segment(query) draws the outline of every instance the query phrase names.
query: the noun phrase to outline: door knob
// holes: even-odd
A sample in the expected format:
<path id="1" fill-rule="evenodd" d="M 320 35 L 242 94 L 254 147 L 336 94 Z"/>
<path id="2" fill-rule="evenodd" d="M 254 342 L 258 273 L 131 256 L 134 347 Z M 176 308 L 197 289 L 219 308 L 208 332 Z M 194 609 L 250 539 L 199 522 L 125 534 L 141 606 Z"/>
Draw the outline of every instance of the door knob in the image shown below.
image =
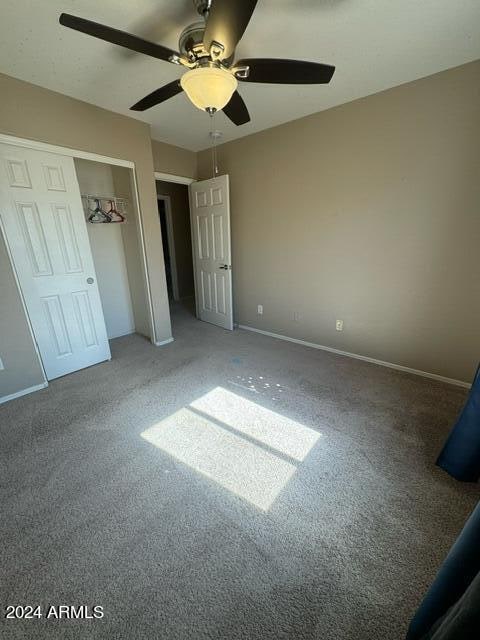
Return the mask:
<path id="1" fill-rule="evenodd" d="M 89 276 L 86 280 L 87 283 L 89 284 L 93 284 L 94 282 L 94 278 L 90 277 Z"/>
<path id="2" fill-rule="evenodd" d="M 231 266 L 229 265 L 223 264 L 225 265 L 220 265 L 219 268 L 222 269 L 227 270 L 231 269 Z"/>

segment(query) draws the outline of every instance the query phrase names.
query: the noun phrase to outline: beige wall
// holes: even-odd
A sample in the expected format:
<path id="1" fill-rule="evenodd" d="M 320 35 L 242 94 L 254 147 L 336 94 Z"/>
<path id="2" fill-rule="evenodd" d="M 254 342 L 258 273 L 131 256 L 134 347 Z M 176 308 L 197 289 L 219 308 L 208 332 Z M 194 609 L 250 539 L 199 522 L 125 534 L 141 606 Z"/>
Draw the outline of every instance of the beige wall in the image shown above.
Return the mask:
<path id="1" fill-rule="evenodd" d="M 189 203 L 188 194 L 188 187 L 184 185 L 165 182 L 163 181 L 156 181 L 157 191 L 158 195 L 165 195 L 170 197 L 172 213 L 172 223 L 175 249 L 175 253 L 179 294 L 180 298 L 188 297 L 194 295 L 194 288 L 193 269 Z"/>
<path id="2" fill-rule="evenodd" d="M 3 363 L 4 370 L 0 370 L 0 399 L 22 390 L 44 383 L 44 375 L 32 341 L 31 335 L 11 266 L 2 234 L 0 232 L 0 357 Z"/>
<path id="3" fill-rule="evenodd" d="M 220 173 L 230 173 L 235 317 L 240 323 L 461 380 L 471 380 L 480 351 L 480 61 L 448 71 L 223 145 L 219 149 Z M 210 177 L 210 156 L 208 150 L 199 154 L 199 177 Z M 344 319 L 344 332 L 335 332 L 335 319 Z M 257 316 L 257 304 L 264 304 L 264 316 Z M 294 311 L 300 314 L 299 322 L 294 322 Z"/>
<path id="4" fill-rule="evenodd" d="M 152 148 L 154 168 L 156 172 L 163 172 L 178 176 L 196 178 L 197 172 L 197 154 L 191 151 L 153 140 L 152 141 Z"/>
<path id="5" fill-rule="evenodd" d="M 158 216 L 154 178 L 153 154 L 149 126 L 141 122 L 88 104 L 4 75 L 0 74 L 0 133 L 6 134 L 133 161 L 136 168 L 140 205 L 142 212 L 148 264 L 152 293 L 157 340 L 161 341 L 171 337 L 171 330 L 164 268 L 160 226 Z M 195 161 L 195 154 L 168 145 L 156 144 L 156 170 L 170 173 L 189 172 Z M 23 347 L 30 355 L 25 357 L 25 379 L 18 390 L 29 386 L 29 367 L 33 371 L 36 366 L 32 341 Z M 10 320 L 1 336 L 3 343 L 8 346 L 17 329 L 17 324 L 8 312 Z M 1 287 L 12 288 L 11 276 L 5 269 L 0 274 Z M 0 357 L 12 360 L 9 353 Z M 2 319 L 5 313 L 2 303 Z"/>

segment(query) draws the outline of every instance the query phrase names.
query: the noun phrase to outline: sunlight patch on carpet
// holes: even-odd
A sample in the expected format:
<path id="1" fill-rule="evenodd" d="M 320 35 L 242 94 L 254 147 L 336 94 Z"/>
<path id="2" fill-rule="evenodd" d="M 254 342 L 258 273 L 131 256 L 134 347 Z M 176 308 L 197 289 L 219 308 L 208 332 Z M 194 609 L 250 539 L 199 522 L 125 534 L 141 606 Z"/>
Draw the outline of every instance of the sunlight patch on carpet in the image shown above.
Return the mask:
<path id="1" fill-rule="evenodd" d="M 192 403 L 148 428 L 141 434 L 144 439 L 189 467 L 262 510 L 267 511 L 296 472 L 296 461 L 302 461 L 321 436 L 318 432 L 218 386 Z M 289 457 L 291 461 L 274 453 Z"/>
<path id="2" fill-rule="evenodd" d="M 316 443 L 320 436 L 318 432 L 286 417 L 278 413 L 265 408 L 258 404 L 221 387 L 217 387 L 200 398 L 192 402 L 190 406 L 200 411 L 246 435 L 296 460 L 302 461 Z"/>

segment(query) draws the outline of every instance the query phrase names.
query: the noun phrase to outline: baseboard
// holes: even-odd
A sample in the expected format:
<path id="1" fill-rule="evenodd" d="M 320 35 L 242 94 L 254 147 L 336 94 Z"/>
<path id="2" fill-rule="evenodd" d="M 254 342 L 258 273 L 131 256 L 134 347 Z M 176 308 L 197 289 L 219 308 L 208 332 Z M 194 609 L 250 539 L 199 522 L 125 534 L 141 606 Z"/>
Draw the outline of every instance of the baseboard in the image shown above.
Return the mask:
<path id="1" fill-rule="evenodd" d="M 163 341 L 155 342 L 154 343 L 155 346 L 163 346 L 171 343 L 175 340 L 174 339 L 173 337 L 170 338 Z"/>
<path id="2" fill-rule="evenodd" d="M 0 405 L 11 400 L 15 399 L 42 389 L 48 387 L 48 381 L 43 383 L 27 388 L 6 396 L 0 397 Z"/>
<path id="3" fill-rule="evenodd" d="M 412 374 L 442 382 L 465 388 L 472 388 L 470 383 L 446 377 L 436 374 L 423 371 L 361 355 L 310 342 L 260 329 L 241 324 L 238 324 L 238 328 L 254 332 L 278 339 L 325 351 L 378 365 Z"/>
<path id="4" fill-rule="evenodd" d="M 110 336 L 108 336 L 108 340 L 113 340 L 117 338 L 123 337 L 129 335 L 131 335 L 135 333 L 135 329 L 134 327 L 124 332 Z"/>

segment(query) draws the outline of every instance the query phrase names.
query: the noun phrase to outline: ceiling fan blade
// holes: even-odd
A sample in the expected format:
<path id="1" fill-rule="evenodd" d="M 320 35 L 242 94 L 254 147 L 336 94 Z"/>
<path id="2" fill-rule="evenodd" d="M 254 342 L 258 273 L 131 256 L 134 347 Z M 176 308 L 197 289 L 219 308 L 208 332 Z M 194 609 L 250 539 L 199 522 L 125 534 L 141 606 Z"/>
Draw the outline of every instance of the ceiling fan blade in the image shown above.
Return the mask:
<path id="1" fill-rule="evenodd" d="M 234 124 L 238 126 L 246 123 L 250 121 L 250 116 L 247 108 L 243 100 L 238 91 L 235 91 L 232 96 L 229 102 L 223 109 L 223 111 L 227 116 Z"/>
<path id="2" fill-rule="evenodd" d="M 98 23 L 65 13 L 60 14 L 59 21 L 62 25 L 100 39 L 152 57 L 166 61 L 170 61 L 172 55 L 178 56 L 177 52 L 165 47 L 120 30 L 115 29 Z"/>
<path id="3" fill-rule="evenodd" d="M 129 110 L 140 111 L 144 111 L 169 99 L 182 92 L 183 90 L 178 79 L 172 82 L 154 91 L 132 106 Z"/>
<path id="4" fill-rule="evenodd" d="M 204 37 L 204 46 L 209 52 L 212 42 L 216 42 L 222 45 L 224 49 L 218 57 L 220 59 L 227 59 L 231 57 L 247 26 L 250 20 L 258 0 L 213 0 L 213 2 L 208 15 Z"/>
<path id="5" fill-rule="evenodd" d="M 153 42 L 161 42 L 175 34 L 179 34 L 183 29 L 185 25 L 192 21 L 193 11 L 192 0 L 177 0 L 166 5 L 168 6 L 162 6 L 161 14 L 159 14 L 158 6 L 154 8 L 148 13 L 139 17 L 132 26 L 132 31 L 140 37 Z M 126 59 L 132 58 L 136 53 L 123 48 L 118 51 L 119 55 Z"/>
<path id="6" fill-rule="evenodd" d="M 235 67 L 249 66 L 249 75 L 245 78 L 238 76 L 238 79 L 247 82 L 290 84 L 325 84 L 329 83 L 335 70 L 334 66 L 318 63 L 284 59 L 256 59 L 255 58 L 241 60 L 235 63 Z"/>

